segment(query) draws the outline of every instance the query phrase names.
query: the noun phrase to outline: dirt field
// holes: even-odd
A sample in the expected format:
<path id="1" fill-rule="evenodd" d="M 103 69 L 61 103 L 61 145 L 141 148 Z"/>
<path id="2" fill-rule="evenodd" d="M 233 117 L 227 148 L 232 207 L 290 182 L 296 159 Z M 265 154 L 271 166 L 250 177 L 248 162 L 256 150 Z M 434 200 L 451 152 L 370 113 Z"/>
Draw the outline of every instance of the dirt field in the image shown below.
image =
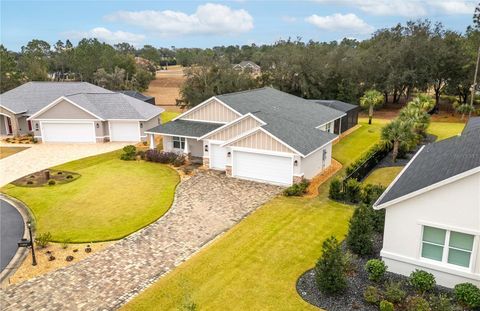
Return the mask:
<path id="1" fill-rule="evenodd" d="M 156 79 L 151 82 L 148 89 L 148 90 L 144 93 L 155 97 L 156 105 L 160 106 L 170 111 L 181 111 L 175 104 L 177 99 L 180 97 L 179 92 L 181 86 L 185 79 L 183 72 L 182 66 L 172 66 L 167 70 L 157 71 Z"/>

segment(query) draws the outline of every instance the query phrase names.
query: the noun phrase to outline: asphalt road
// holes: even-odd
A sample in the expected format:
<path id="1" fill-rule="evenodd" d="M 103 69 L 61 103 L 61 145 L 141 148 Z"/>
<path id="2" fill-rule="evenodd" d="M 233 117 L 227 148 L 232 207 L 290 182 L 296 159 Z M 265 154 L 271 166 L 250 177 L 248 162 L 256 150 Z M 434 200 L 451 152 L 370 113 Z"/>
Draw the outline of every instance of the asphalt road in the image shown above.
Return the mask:
<path id="1" fill-rule="evenodd" d="M 10 204 L 6 201 L 0 200 L 0 272 L 6 267 L 17 251 L 18 248 L 17 243 L 23 236 L 24 232 L 24 226 L 22 217 L 18 211 Z"/>

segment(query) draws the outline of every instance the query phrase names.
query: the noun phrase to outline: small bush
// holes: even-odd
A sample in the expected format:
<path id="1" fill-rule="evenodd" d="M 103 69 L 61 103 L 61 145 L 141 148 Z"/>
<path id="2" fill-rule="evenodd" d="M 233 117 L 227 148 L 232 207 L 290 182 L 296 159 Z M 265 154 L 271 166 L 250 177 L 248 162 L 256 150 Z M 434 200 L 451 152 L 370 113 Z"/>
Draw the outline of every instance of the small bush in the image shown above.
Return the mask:
<path id="1" fill-rule="evenodd" d="M 363 293 L 364 299 L 367 303 L 374 304 L 378 304 L 381 299 L 381 294 L 378 288 L 374 286 L 368 286 Z"/>
<path id="2" fill-rule="evenodd" d="M 140 157 L 141 159 L 145 159 L 145 153 L 147 153 L 143 150 L 140 150 L 136 152 L 136 156 Z"/>
<path id="3" fill-rule="evenodd" d="M 52 236 L 50 232 L 46 232 L 46 233 L 39 234 L 35 239 L 35 241 L 38 247 L 43 248 L 44 248 L 47 246 L 49 242 L 52 238 Z"/>
<path id="4" fill-rule="evenodd" d="M 435 287 L 436 283 L 434 275 L 425 271 L 416 269 L 416 270 L 411 273 L 410 275 L 409 282 L 412 286 L 417 292 L 422 294 L 426 292 L 431 291 Z"/>
<path id="5" fill-rule="evenodd" d="M 305 179 L 303 179 L 300 183 L 294 184 L 291 186 L 284 190 L 283 194 L 286 196 L 301 196 L 306 193 L 309 185 L 309 182 Z"/>
<path id="6" fill-rule="evenodd" d="M 360 202 L 361 190 L 361 183 L 355 179 L 348 179 L 345 185 L 345 200 L 352 203 L 356 203 Z"/>
<path id="7" fill-rule="evenodd" d="M 384 276 L 387 269 L 387 267 L 383 261 L 378 259 L 369 259 L 365 265 L 365 270 L 368 274 L 369 281 L 370 280 L 376 282 L 380 281 Z"/>
<path id="8" fill-rule="evenodd" d="M 49 181 L 48 179 L 48 185 L 52 185 L 51 186 L 56 184 L 56 181 L 54 179 L 50 179 Z"/>
<path id="9" fill-rule="evenodd" d="M 424 298 L 417 296 L 413 297 L 410 297 L 407 299 L 406 308 L 407 311 L 431 311 L 430 305 L 429 304 Z"/>
<path id="10" fill-rule="evenodd" d="M 56 175 L 62 175 L 64 173 L 60 171 L 56 173 L 58 174 Z"/>
<path id="11" fill-rule="evenodd" d="M 331 182 L 330 184 L 329 193 L 329 198 L 333 200 L 343 200 L 344 196 L 343 197 L 342 187 L 342 183 L 339 179 L 335 177 Z"/>
<path id="12" fill-rule="evenodd" d="M 66 239 L 62 241 L 61 245 L 62 249 L 67 249 L 69 244 L 70 244 L 71 240 L 70 239 Z"/>
<path id="13" fill-rule="evenodd" d="M 349 249 L 356 254 L 361 256 L 370 255 L 373 251 L 373 232 L 371 222 L 369 215 L 369 207 L 363 204 L 356 208 L 350 220 L 349 229 L 348 234 L 346 238 L 346 242 Z"/>
<path id="14" fill-rule="evenodd" d="M 184 156 L 183 155 L 179 155 L 174 159 L 173 164 L 175 167 L 179 167 L 185 164 L 186 160 Z"/>
<path id="15" fill-rule="evenodd" d="M 152 150 L 147 150 L 145 154 L 145 160 L 149 161 L 154 162 L 165 164 L 173 163 L 178 156 L 178 154 L 173 152 L 165 152 L 154 149 L 153 150 L 151 149 Z"/>
<path id="16" fill-rule="evenodd" d="M 136 147 L 133 145 L 127 145 L 122 149 L 124 153 L 122 154 L 120 158 L 127 161 L 133 160 L 135 159 L 136 151 Z"/>
<path id="17" fill-rule="evenodd" d="M 73 176 L 72 175 L 68 175 L 67 174 L 66 179 L 73 179 Z"/>
<path id="18" fill-rule="evenodd" d="M 385 209 L 375 210 L 370 204 L 369 206 L 370 218 L 373 230 L 378 233 L 383 233 L 384 229 L 385 219 Z"/>
<path id="19" fill-rule="evenodd" d="M 454 311 L 454 308 L 451 299 L 445 294 L 441 294 L 437 296 L 433 295 L 430 299 L 430 306 L 432 310 L 433 311 Z"/>
<path id="20" fill-rule="evenodd" d="M 31 185 L 35 183 L 32 181 L 26 181 L 28 182 L 25 184 Z"/>
<path id="21" fill-rule="evenodd" d="M 402 282 L 395 282 L 391 281 L 385 284 L 385 299 L 393 303 L 398 303 L 402 302 L 405 298 L 407 294 L 402 288 L 403 284 Z"/>
<path id="22" fill-rule="evenodd" d="M 394 311 L 394 307 L 393 303 L 390 302 L 385 300 L 382 300 L 380 303 L 380 311 Z"/>
<path id="23" fill-rule="evenodd" d="M 362 188 L 361 195 L 361 199 L 362 203 L 369 205 L 372 205 L 382 194 L 385 190 L 385 187 L 384 187 L 380 185 L 367 184 Z"/>
<path id="24" fill-rule="evenodd" d="M 317 286 L 323 292 L 329 294 L 336 294 L 344 291 L 347 285 L 343 255 L 341 248 L 341 245 L 335 237 L 333 236 L 325 240 L 322 245 L 322 255 L 315 266 Z"/>
<path id="25" fill-rule="evenodd" d="M 473 309 L 480 308 L 480 289 L 472 283 L 463 283 L 455 285 L 454 290 L 454 294 L 455 298 L 459 303 L 468 308 Z"/>

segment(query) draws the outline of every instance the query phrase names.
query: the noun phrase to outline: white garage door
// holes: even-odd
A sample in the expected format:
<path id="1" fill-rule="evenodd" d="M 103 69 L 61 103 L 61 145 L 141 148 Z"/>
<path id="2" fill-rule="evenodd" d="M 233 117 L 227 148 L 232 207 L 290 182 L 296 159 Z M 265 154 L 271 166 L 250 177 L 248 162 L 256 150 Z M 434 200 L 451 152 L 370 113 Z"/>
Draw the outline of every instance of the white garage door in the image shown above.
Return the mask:
<path id="1" fill-rule="evenodd" d="M 42 132 L 42 138 L 44 142 L 72 142 L 91 143 L 96 141 L 95 136 L 95 131 L 93 123 L 60 123 L 50 122 L 46 123 L 42 122 L 41 124 Z"/>
<path id="2" fill-rule="evenodd" d="M 227 152 L 226 148 L 222 147 L 218 144 L 211 144 L 210 151 L 210 167 L 214 169 L 225 170 L 226 165 L 227 161 Z"/>
<path id="3" fill-rule="evenodd" d="M 292 161 L 292 157 L 287 157 L 239 151 L 234 151 L 233 158 L 233 164 L 232 169 L 233 176 L 238 177 L 257 180 L 277 184 L 288 185 L 292 184 L 293 174 Z"/>
<path id="4" fill-rule="evenodd" d="M 140 141 L 140 136 L 139 121 L 109 121 L 110 125 L 110 141 L 121 141 L 130 142 L 128 141 L 136 142 Z"/>

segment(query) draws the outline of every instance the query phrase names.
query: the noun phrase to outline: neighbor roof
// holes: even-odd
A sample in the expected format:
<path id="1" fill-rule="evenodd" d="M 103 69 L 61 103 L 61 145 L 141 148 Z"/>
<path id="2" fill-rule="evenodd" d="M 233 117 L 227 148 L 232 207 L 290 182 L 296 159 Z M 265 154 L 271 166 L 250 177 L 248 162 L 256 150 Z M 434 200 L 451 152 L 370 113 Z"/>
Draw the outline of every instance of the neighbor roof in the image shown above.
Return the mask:
<path id="1" fill-rule="evenodd" d="M 120 93 L 130 96 L 143 101 L 146 101 L 151 99 L 155 97 L 149 96 L 148 96 L 137 91 L 131 90 L 127 90 L 125 91 L 120 91 Z"/>
<path id="2" fill-rule="evenodd" d="M 478 167 L 480 167 L 480 128 L 462 134 L 461 136 L 457 136 L 427 145 L 421 150 L 416 155 L 394 183 L 390 187 L 379 199 L 375 204 L 376 207 L 419 190 L 460 174 Z"/>
<path id="3" fill-rule="evenodd" d="M 173 121 L 160 125 L 148 130 L 147 132 L 163 134 L 181 136 L 185 136 L 198 138 L 220 127 L 225 124 L 219 123 L 204 122 L 184 120 L 177 120 Z"/>
<path id="4" fill-rule="evenodd" d="M 337 135 L 316 129 L 321 125 L 327 123 L 344 115 L 344 112 L 317 104 L 313 102 L 269 87 L 246 91 L 227 94 L 217 96 L 215 97 L 242 115 L 251 113 L 266 123 L 263 128 L 288 145 L 305 156 L 337 137 Z"/>
<path id="5" fill-rule="evenodd" d="M 27 116 L 30 116 L 60 97 L 71 94 L 84 93 L 113 93 L 113 92 L 92 84 L 85 82 L 28 82 L 0 95 L 0 105 L 16 114 L 23 113 Z"/>
<path id="6" fill-rule="evenodd" d="M 356 108 L 359 106 L 351 104 L 336 100 L 310 100 L 312 101 L 330 108 L 332 108 L 340 111 L 347 112 Z"/>
<path id="7" fill-rule="evenodd" d="M 475 130 L 480 130 L 480 117 L 471 117 L 465 126 L 463 131 L 462 134 Z"/>

